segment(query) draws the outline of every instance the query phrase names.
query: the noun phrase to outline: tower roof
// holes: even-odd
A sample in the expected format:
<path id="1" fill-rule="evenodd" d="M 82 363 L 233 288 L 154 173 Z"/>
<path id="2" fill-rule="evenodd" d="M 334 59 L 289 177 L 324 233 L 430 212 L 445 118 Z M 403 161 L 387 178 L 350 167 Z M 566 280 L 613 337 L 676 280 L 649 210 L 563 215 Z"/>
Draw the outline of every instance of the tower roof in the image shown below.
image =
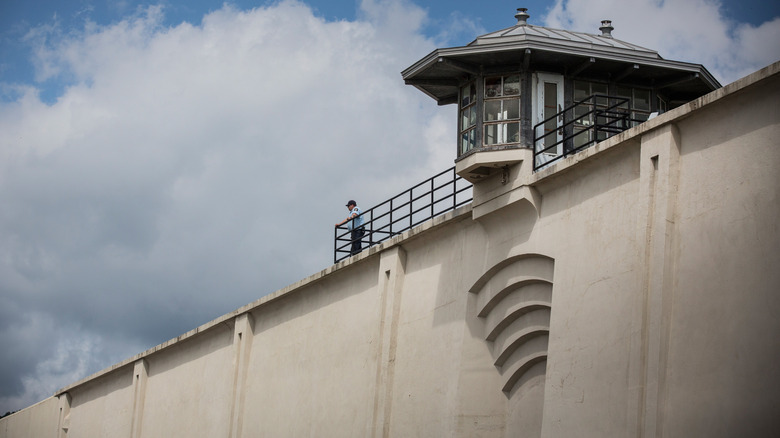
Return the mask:
<path id="1" fill-rule="evenodd" d="M 477 37 L 473 42 L 469 43 L 466 47 L 505 44 L 509 44 L 526 41 L 542 44 L 553 44 L 560 49 L 567 48 L 574 51 L 580 50 L 593 50 L 601 52 L 638 56 L 656 59 L 662 59 L 656 51 L 613 38 L 610 31 L 606 34 L 598 35 L 550 28 L 525 24 L 519 24 L 514 26 Z"/>
<path id="2" fill-rule="evenodd" d="M 611 34 L 613 28 L 610 21 L 603 20 L 600 35 L 549 28 L 527 24 L 528 15 L 521 8 L 516 16 L 519 22 L 514 26 L 480 36 L 466 46 L 437 49 L 402 72 L 402 76 L 406 83 L 414 86 L 433 98 L 441 105 L 457 102 L 458 87 L 473 75 L 525 70 L 562 73 L 571 78 L 625 83 L 631 85 L 649 87 L 664 91 L 676 100 L 688 101 L 721 87 L 719 83 L 702 65 L 663 59 L 656 51 L 613 38 Z"/>

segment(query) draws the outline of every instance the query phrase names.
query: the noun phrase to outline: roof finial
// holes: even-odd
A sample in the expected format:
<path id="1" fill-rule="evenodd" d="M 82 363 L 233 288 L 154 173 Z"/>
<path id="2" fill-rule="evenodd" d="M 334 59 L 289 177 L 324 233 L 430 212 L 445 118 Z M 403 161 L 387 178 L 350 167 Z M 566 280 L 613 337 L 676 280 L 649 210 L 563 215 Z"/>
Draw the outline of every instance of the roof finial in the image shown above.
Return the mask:
<path id="1" fill-rule="evenodd" d="M 518 20 L 517 25 L 519 25 L 523 26 L 527 25 L 527 20 L 530 16 L 527 12 L 527 8 L 518 8 L 516 13 L 514 17 Z"/>
<path id="2" fill-rule="evenodd" d="M 611 20 L 602 20 L 601 22 L 602 26 L 598 28 L 602 32 L 601 36 L 605 37 L 612 38 L 612 34 L 611 33 L 614 28 L 611 24 Z"/>

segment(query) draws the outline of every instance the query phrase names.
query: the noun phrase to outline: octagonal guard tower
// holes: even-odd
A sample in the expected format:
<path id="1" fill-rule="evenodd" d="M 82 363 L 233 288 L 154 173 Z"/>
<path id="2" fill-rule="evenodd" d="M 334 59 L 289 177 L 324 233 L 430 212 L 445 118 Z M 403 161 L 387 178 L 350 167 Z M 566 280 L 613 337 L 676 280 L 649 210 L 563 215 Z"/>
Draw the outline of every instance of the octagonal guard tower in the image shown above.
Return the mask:
<path id="1" fill-rule="evenodd" d="M 573 153 L 647 120 L 652 117 L 722 87 L 702 65 L 663 59 L 656 51 L 616 39 L 612 35 L 613 28 L 609 20 L 602 21 L 599 35 L 554 29 L 528 24 L 527 8 L 519 8 L 515 17 L 518 21 L 514 26 L 478 37 L 466 46 L 437 49 L 402 72 L 403 79 L 436 100 L 439 105 L 457 104 L 459 109 L 456 170 L 459 175 L 475 183 L 515 163 L 522 161 L 523 149 L 533 149 L 533 169 L 537 170 Z"/>

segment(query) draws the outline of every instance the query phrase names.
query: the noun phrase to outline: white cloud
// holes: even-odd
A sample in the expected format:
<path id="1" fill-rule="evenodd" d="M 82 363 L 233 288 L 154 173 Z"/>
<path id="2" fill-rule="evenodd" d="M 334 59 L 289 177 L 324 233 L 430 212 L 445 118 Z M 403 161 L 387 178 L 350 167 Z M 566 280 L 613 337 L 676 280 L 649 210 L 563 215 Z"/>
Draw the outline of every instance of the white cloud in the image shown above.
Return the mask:
<path id="1" fill-rule="evenodd" d="M 780 47 L 777 43 L 780 32 L 780 19 L 773 19 L 758 27 L 735 23 L 723 15 L 721 2 L 712 0 L 631 0 L 558 0 L 545 18 L 547 26 L 597 34 L 601 20 L 610 19 L 614 28 L 613 37 L 655 50 L 664 58 L 703 64 L 724 85 L 780 59 Z"/>
<path id="2" fill-rule="evenodd" d="M 111 26 L 88 25 L 82 32 L 40 38 L 37 53 L 42 78 L 70 80 L 74 82 L 51 106 L 41 102 L 32 88 L 14 102 L 0 103 L 0 263 L 0 293 L 7 304 L 3 338 L 10 349 L 25 341 L 7 331 L 15 324 L 25 325 L 31 308 L 57 324 L 78 323 L 72 340 L 96 360 L 72 368 L 59 366 L 65 337 L 38 344 L 25 363 L 6 357 L 0 360 L 0 367 L 15 379 L 22 364 L 36 371 L 24 378 L 23 394 L 18 380 L 0 382 L 0 409 L 14 410 L 53 390 L 123 357 L 128 357 L 330 265 L 334 223 L 344 215 L 344 201 L 354 197 L 366 208 L 451 165 L 453 155 L 441 152 L 454 127 L 442 120 L 435 102 L 402 82 L 399 72 L 435 47 L 418 32 L 425 14 L 407 3 L 364 1 L 362 20 L 330 22 L 314 16 L 308 6 L 292 0 L 244 12 L 227 6 L 204 17 L 201 25 L 162 26 L 162 10 L 153 7 Z M 109 355 L 106 339 L 125 338 Z"/>
<path id="3" fill-rule="evenodd" d="M 733 61 L 726 59 L 724 63 L 729 63 L 730 69 L 735 77 L 743 77 L 759 68 L 780 60 L 780 16 L 766 22 L 758 26 L 754 26 L 747 24 L 740 24 L 735 30 L 734 35 L 735 41 L 729 55 L 736 57 Z"/>

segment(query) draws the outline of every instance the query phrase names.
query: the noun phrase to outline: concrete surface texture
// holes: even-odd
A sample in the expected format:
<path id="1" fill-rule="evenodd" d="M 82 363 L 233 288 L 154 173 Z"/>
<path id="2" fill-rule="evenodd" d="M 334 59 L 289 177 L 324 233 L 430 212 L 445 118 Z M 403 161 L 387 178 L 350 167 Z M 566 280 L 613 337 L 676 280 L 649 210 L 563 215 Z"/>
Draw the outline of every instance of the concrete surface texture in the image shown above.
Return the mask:
<path id="1" fill-rule="evenodd" d="M 474 185 L 474 203 L 440 217 L 170 341 L 62 389 L 47 400 L 0 420 L 0 437 L 577 437 L 771 437 L 780 429 L 780 337 L 780 226 L 780 67 L 778 63 L 538 171 L 531 171 L 531 150 L 519 149 L 505 172 Z"/>

